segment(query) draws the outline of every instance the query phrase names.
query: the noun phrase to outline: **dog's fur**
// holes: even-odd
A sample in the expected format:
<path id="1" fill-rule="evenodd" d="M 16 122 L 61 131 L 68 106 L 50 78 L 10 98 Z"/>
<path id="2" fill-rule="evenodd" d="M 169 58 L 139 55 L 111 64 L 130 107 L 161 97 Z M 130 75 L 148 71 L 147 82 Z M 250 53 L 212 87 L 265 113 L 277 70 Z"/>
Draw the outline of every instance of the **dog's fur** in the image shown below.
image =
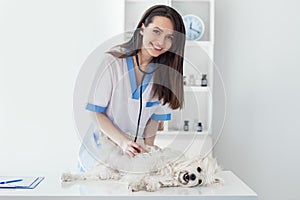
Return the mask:
<path id="1" fill-rule="evenodd" d="M 156 168 L 151 167 L 147 173 L 125 173 L 119 170 L 108 167 L 100 163 L 92 170 L 87 172 L 75 174 L 67 173 L 62 174 L 61 180 L 65 182 L 80 180 L 104 180 L 113 179 L 118 180 L 122 178 L 123 180 L 126 179 L 129 183 L 128 188 L 133 192 L 142 190 L 151 191 L 155 191 L 162 187 L 174 187 L 178 186 L 183 187 L 190 187 L 208 185 L 221 182 L 221 179 L 216 177 L 217 172 L 219 172 L 220 168 L 217 163 L 216 159 L 210 156 L 206 156 L 205 158 L 196 157 L 187 161 L 183 156 L 179 159 L 171 161 L 167 161 L 164 165 L 156 166 Z M 156 152 L 161 154 L 165 150 L 161 150 Z M 147 159 L 147 156 L 144 157 Z"/>

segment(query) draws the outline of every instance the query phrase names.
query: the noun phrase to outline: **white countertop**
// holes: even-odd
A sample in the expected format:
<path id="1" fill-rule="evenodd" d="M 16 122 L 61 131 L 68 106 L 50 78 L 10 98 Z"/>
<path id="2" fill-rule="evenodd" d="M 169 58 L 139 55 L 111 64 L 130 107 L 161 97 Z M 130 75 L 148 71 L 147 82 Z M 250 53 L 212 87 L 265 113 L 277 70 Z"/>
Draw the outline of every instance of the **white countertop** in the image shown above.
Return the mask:
<path id="1" fill-rule="evenodd" d="M 62 183 L 60 180 L 60 174 L 52 173 L 46 174 L 44 180 L 34 189 L 0 189 L 0 199 L 52 199 L 131 199 L 135 198 L 142 199 L 185 199 L 183 200 L 192 199 L 205 200 L 230 199 L 257 200 L 257 194 L 250 189 L 249 187 L 230 171 L 224 171 L 219 174 L 224 180 L 224 184 L 217 184 L 205 187 L 183 188 L 179 187 L 163 188 L 155 192 L 148 192 L 144 191 L 136 192 L 132 192 L 127 189 L 127 183 L 109 180 L 105 181 L 83 181 L 71 183 Z"/>

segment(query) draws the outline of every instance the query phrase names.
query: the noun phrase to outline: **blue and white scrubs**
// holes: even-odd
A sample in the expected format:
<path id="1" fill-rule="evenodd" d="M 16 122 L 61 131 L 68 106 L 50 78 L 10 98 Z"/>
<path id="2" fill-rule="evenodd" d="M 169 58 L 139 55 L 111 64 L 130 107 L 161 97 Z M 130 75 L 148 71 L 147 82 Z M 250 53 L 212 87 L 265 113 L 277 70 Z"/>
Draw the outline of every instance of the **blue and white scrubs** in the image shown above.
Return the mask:
<path id="1" fill-rule="evenodd" d="M 93 112 L 105 113 L 115 126 L 123 133 L 128 135 L 133 138 L 135 137 L 139 111 L 140 97 L 140 86 L 137 86 L 136 78 L 134 69 L 134 65 L 132 57 L 124 58 L 117 58 L 109 54 L 106 54 L 100 66 L 100 71 L 94 81 L 87 105 L 86 104 L 86 109 Z M 85 171 L 91 169 L 98 161 L 106 162 L 108 158 L 122 153 L 120 148 L 115 148 L 113 144 L 105 145 L 112 142 L 103 138 L 95 126 L 93 126 L 84 137 L 79 156 L 79 166 L 81 171 Z M 145 76 L 142 87 L 142 99 L 143 105 L 139 130 L 138 143 L 143 142 L 143 134 L 147 123 L 149 119 L 160 121 L 171 120 L 171 110 L 168 103 L 164 105 L 156 98 L 152 98 L 152 88 L 153 84 L 152 79 L 152 73 Z M 155 69 L 152 65 L 147 72 L 151 72 Z M 112 151 L 118 151 L 113 153 Z"/>

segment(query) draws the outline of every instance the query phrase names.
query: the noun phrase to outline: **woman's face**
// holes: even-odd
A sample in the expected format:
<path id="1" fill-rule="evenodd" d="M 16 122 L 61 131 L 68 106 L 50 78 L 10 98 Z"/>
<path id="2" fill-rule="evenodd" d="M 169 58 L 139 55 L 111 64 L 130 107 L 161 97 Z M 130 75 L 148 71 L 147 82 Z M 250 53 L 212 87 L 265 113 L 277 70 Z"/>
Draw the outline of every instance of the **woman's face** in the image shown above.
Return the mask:
<path id="1" fill-rule="evenodd" d="M 174 34 L 174 28 L 172 23 L 170 19 L 166 17 L 159 16 L 155 16 L 152 21 L 151 24 L 150 22 L 146 28 L 144 24 L 142 24 L 141 34 L 143 35 L 142 50 L 147 50 L 142 52 L 144 52 L 148 54 L 152 57 L 157 57 L 162 54 L 169 50 L 172 45 L 172 43 L 174 39 L 173 32 Z"/>

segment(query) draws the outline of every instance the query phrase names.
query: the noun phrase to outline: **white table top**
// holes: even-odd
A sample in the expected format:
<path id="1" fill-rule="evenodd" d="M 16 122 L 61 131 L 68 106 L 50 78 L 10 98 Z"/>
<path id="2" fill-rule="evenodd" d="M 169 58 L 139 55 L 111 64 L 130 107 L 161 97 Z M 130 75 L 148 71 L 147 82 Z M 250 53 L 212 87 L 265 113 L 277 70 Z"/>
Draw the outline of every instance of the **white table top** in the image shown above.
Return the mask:
<path id="1" fill-rule="evenodd" d="M 205 187 L 183 188 L 179 187 L 167 188 L 163 188 L 155 192 L 148 192 L 144 191 L 136 192 L 132 192 L 127 189 L 127 183 L 109 180 L 103 181 L 83 181 L 71 183 L 62 183 L 60 180 L 60 174 L 54 173 L 45 175 L 45 179 L 34 189 L 0 189 L 0 199 L 68 199 L 131 199 L 135 198 L 142 199 L 185 199 L 183 200 L 192 199 L 204 200 L 230 199 L 257 200 L 257 194 L 251 190 L 248 186 L 230 171 L 224 171 L 219 174 L 224 180 L 224 184 L 217 184 Z"/>

